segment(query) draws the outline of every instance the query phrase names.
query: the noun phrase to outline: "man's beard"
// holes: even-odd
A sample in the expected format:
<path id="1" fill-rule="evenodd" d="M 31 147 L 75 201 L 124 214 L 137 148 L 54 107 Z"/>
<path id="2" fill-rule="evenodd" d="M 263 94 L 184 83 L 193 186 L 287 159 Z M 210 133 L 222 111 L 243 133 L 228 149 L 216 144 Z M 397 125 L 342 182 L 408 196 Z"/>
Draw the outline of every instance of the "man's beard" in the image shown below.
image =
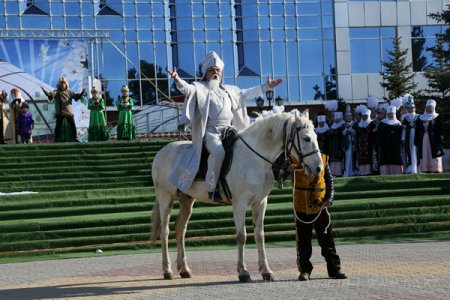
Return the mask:
<path id="1" fill-rule="evenodd" d="M 218 87 L 220 83 L 220 80 L 218 76 L 216 75 L 212 77 L 208 82 L 209 87 L 212 88 Z"/>

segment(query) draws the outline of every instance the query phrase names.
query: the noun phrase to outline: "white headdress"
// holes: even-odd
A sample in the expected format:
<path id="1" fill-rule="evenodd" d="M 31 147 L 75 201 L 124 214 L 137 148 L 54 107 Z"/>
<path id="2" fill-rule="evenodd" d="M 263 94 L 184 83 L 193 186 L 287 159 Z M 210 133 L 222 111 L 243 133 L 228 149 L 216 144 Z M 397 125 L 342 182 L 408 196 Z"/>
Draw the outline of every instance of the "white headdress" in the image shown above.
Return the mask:
<path id="1" fill-rule="evenodd" d="M 403 99 L 401 98 L 396 98 L 390 101 L 390 105 L 396 107 L 398 109 L 401 105 L 402 107 L 403 101 Z"/>
<path id="2" fill-rule="evenodd" d="M 326 100 L 328 101 L 324 101 L 324 105 L 326 110 L 330 111 L 334 111 L 333 112 L 337 110 L 338 106 L 338 104 L 337 100 Z"/>
<path id="3" fill-rule="evenodd" d="M 361 128 L 365 128 L 370 124 L 371 120 L 371 111 L 370 109 L 366 109 L 360 114 L 363 116 L 367 115 L 368 116 L 367 120 L 361 119 L 361 121 L 359 121 L 358 126 Z"/>
<path id="4" fill-rule="evenodd" d="M 414 98 L 411 94 L 407 93 L 402 97 L 401 96 L 402 100 L 402 105 L 406 107 L 408 107 L 408 104 L 410 108 L 411 106 L 410 104 L 412 103 L 413 106 L 411 107 L 414 107 Z"/>
<path id="5" fill-rule="evenodd" d="M 337 119 L 341 119 L 341 121 L 343 117 L 343 113 L 340 111 L 336 111 L 335 113 L 334 111 L 334 116 L 335 120 Z"/>
<path id="6" fill-rule="evenodd" d="M 319 123 L 323 122 L 324 123 L 323 126 L 321 126 L 318 124 L 316 125 L 319 125 L 315 128 L 315 132 L 318 134 L 321 134 L 329 130 L 329 127 L 327 123 L 326 122 L 326 116 L 324 115 L 318 115 L 317 118 L 317 122 Z"/>
<path id="7" fill-rule="evenodd" d="M 432 99 L 428 99 L 430 100 L 427 100 L 426 107 L 428 106 L 432 106 L 434 109 L 436 106 L 436 101 Z"/>
<path id="8" fill-rule="evenodd" d="M 425 109 L 425 112 L 421 115 L 420 114 L 420 119 L 423 121 L 430 121 L 434 119 L 439 115 L 435 110 L 436 105 L 436 101 L 432 99 L 428 99 L 426 104 L 425 107 L 425 108 L 429 106 L 433 107 L 433 112 L 431 113 L 427 113 Z"/>
<path id="9" fill-rule="evenodd" d="M 336 111 L 338 112 L 334 112 L 334 121 L 331 126 L 332 129 L 335 129 L 340 127 L 344 125 L 345 121 L 343 119 L 343 113 L 340 111 Z M 339 120 L 338 122 L 336 121 Z"/>
<path id="10" fill-rule="evenodd" d="M 224 63 L 217 53 L 213 51 L 212 51 L 208 53 L 208 54 L 205 58 L 201 64 L 201 70 L 204 75 L 206 74 L 206 72 L 209 68 L 216 67 L 220 68 L 222 71 L 224 67 Z"/>
<path id="11" fill-rule="evenodd" d="M 345 110 L 345 115 L 348 116 L 352 116 L 351 106 L 348 104 L 347 103 Z"/>
<path id="12" fill-rule="evenodd" d="M 357 114 L 361 114 L 362 115 L 365 110 L 367 110 L 368 107 L 364 105 L 360 104 L 361 105 L 356 106 L 355 111 Z"/>
<path id="13" fill-rule="evenodd" d="M 317 122 L 326 122 L 326 116 L 324 115 L 318 115 L 317 118 Z"/>
<path id="14" fill-rule="evenodd" d="M 372 109 L 377 107 L 378 105 L 378 97 L 376 96 L 370 96 L 367 100 L 367 107 Z"/>
<path id="15" fill-rule="evenodd" d="M 409 94 L 405 94 L 403 97 L 403 106 L 407 108 L 413 108 L 415 107 L 414 100 L 413 96 Z"/>
<path id="16" fill-rule="evenodd" d="M 385 118 L 381 121 L 384 123 L 390 125 L 401 125 L 401 122 L 397 119 L 396 114 L 397 109 L 395 106 L 391 105 L 392 106 L 388 106 L 386 110 L 387 113 L 393 113 L 393 117 L 392 119 L 388 117 Z"/>

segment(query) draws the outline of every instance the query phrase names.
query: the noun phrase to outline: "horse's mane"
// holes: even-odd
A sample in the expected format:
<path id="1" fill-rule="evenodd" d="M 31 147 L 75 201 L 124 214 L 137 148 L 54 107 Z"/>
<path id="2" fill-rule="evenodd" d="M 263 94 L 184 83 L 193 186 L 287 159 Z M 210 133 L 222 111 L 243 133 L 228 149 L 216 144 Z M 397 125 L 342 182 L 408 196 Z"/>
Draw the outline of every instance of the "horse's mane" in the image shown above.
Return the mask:
<path id="1" fill-rule="evenodd" d="M 272 137 L 277 137 L 281 136 L 283 132 L 283 128 L 286 120 L 290 121 L 287 128 L 294 123 L 296 116 L 290 113 L 283 113 L 279 114 L 275 114 L 264 118 L 260 118 L 239 134 L 254 138 L 260 143 L 272 143 L 274 139 L 268 139 L 267 133 L 270 128 L 272 131 Z M 297 115 L 297 126 L 302 126 L 305 128 L 314 128 L 312 123 L 309 119 L 302 115 Z"/>

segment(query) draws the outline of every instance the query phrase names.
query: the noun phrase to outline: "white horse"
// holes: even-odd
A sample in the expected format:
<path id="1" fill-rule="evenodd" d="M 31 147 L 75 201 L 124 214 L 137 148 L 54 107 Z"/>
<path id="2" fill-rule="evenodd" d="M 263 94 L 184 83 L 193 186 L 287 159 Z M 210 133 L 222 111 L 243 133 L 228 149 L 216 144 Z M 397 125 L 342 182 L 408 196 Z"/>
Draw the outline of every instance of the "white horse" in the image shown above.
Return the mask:
<path id="1" fill-rule="evenodd" d="M 307 116 L 298 116 L 288 113 L 283 113 L 259 120 L 241 132 L 234 145 L 234 157 L 230 170 L 226 177 L 232 196 L 233 215 L 237 234 L 238 254 L 237 270 L 240 282 L 249 282 L 251 279 L 244 260 L 244 249 L 247 237 L 245 223 L 246 207 L 252 206 L 255 239 L 257 244 L 259 270 L 264 280 L 273 281 L 273 273 L 269 267 L 265 253 L 263 224 L 267 203 L 267 198 L 271 190 L 274 179 L 272 168 L 272 162 L 284 151 L 302 163 L 309 174 L 316 175 L 322 170 L 323 166 L 313 125 Z M 191 142 L 182 141 L 171 143 L 162 148 L 155 156 L 152 167 L 152 174 L 156 195 L 152 218 L 152 240 L 155 241 L 160 233 L 164 279 L 172 279 L 173 275 L 168 250 L 169 221 L 174 199 L 178 195 L 180 209 L 176 224 L 177 258 L 177 268 L 182 278 L 191 278 L 191 271 L 186 262 L 185 247 L 185 234 L 195 200 L 209 203 L 207 186 L 204 181 L 195 181 L 187 194 L 182 193 L 173 185 L 168 180 L 173 165 L 182 151 Z"/>

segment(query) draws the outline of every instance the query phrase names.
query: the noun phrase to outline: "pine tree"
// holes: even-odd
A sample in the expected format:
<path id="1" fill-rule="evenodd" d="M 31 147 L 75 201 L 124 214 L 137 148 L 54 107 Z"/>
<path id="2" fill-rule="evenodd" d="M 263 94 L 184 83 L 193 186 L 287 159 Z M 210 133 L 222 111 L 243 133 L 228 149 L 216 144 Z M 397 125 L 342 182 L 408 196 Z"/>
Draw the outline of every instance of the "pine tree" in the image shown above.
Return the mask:
<path id="1" fill-rule="evenodd" d="M 434 19 L 443 24 L 445 24 L 449 25 L 450 23 L 450 5 L 447 5 L 447 9 L 441 12 L 435 13 L 430 14 L 429 16 Z M 450 28 L 447 28 L 445 32 L 441 35 L 444 41 L 444 44 L 450 45 Z M 447 58 L 450 58 L 450 48 L 446 47 L 448 48 L 444 51 L 446 54 Z"/>
<path id="2" fill-rule="evenodd" d="M 427 48 L 427 51 L 430 51 L 434 60 L 434 64 L 426 68 L 424 74 L 428 81 L 429 89 L 426 89 L 426 92 L 432 95 L 439 104 L 446 99 L 450 94 L 450 70 L 449 57 L 447 52 L 445 48 L 445 43 L 444 39 L 442 35 L 436 35 L 436 45 L 432 47 Z"/>
<path id="3" fill-rule="evenodd" d="M 387 90 L 389 98 L 392 99 L 402 96 L 406 93 L 410 93 L 417 87 L 417 83 L 413 83 L 414 74 L 409 71 L 412 70 L 412 64 L 406 64 L 407 49 L 401 50 L 400 46 L 402 37 L 396 36 L 393 41 L 394 50 L 388 52 L 389 61 L 382 61 L 383 71 L 379 73 L 382 75 L 383 81 L 379 84 Z"/>
<path id="4" fill-rule="evenodd" d="M 437 109 L 441 115 L 444 122 L 444 146 L 446 148 L 450 148 L 450 122 L 450 27 L 447 28 L 443 34 L 439 34 L 435 37 L 437 42 L 435 46 L 427 49 L 432 52 L 435 63 L 434 69 L 430 67 L 430 71 L 425 73 L 425 75 L 428 80 L 430 89 L 428 91 L 439 95 L 436 99 L 438 103 Z M 450 23 L 450 5 L 447 5 L 447 9 L 441 12 L 430 14 L 429 16 L 439 22 L 439 23 L 449 25 Z"/>

